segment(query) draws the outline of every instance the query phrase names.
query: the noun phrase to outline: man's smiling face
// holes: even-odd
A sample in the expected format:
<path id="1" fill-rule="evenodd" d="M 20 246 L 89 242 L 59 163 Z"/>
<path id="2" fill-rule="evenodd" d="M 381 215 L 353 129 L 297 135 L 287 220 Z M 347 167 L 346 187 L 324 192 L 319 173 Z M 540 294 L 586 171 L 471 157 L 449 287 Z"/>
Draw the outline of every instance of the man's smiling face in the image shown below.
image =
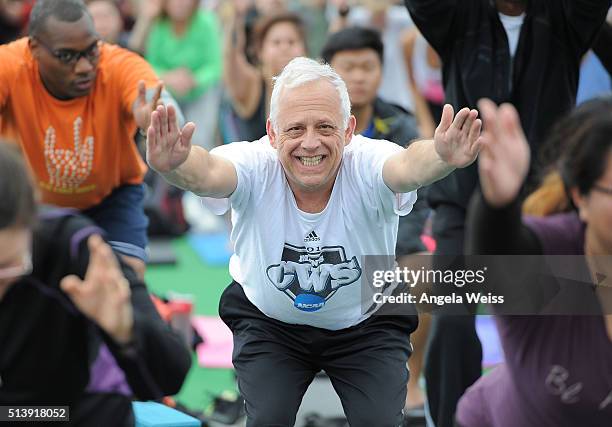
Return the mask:
<path id="1" fill-rule="evenodd" d="M 341 163 L 344 148 L 350 141 L 353 134 L 355 124 L 354 117 L 349 120 L 349 124 L 345 129 L 343 121 L 340 97 L 337 89 L 328 80 L 320 79 L 297 87 L 284 90 L 279 100 L 276 130 L 269 122 L 268 129 L 271 144 L 278 150 L 278 155 L 292 190 L 297 197 L 306 193 L 330 193 Z"/>

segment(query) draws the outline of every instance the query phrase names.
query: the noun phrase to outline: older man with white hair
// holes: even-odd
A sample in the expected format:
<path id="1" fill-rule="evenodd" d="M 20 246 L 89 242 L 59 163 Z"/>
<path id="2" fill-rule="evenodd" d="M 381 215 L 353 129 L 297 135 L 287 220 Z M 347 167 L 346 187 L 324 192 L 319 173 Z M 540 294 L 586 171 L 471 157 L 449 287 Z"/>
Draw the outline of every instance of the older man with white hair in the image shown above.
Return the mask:
<path id="1" fill-rule="evenodd" d="M 463 109 L 454 117 L 452 107 L 446 106 L 434 140 L 416 141 L 406 149 L 387 141 L 375 141 L 354 134 L 356 119 L 350 113 L 350 102 L 345 84 L 331 67 L 306 58 L 295 58 L 275 80 L 266 137 L 252 143 L 240 142 L 214 149 L 211 153 L 190 143 L 195 127 L 190 122 L 179 131 L 173 108 L 160 106 L 152 115 L 152 126 L 148 129 L 147 162 L 172 184 L 208 198 L 208 203 L 220 213 L 231 207 L 235 250 L 229 266 L 233 281 L 220 300 L 220 315 L 235 335 L 233 361 L 237 372 L 239 389 L 246 401 L 247 426 L 292 426 L 303 395 L 317 372 L 324 369 L 340 397 L 350 426 L 396 426 L 401 424 L 408 373 L 405 365 L 410 353 L 409 335 L 418 324 L 417 316 L 372 316 L 372 311 L 361 310 L 362 255 L 394 255 L 399 215 L 407 215 L 416 199 L 416 189 L 448 175 L 455 169 L 473 163 L 483 142 L 480 136 L 481 123 L 475 110 Z"/>

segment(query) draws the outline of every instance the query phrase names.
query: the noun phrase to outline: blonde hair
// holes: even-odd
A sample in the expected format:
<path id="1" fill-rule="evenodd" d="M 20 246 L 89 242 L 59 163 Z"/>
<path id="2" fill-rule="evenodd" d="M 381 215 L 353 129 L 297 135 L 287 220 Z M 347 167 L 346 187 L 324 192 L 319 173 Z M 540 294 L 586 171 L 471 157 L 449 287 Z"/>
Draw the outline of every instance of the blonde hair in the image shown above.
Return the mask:
<path id="1" fill-rule="evenodd" d="M 522 210 L 523 214 L 541 217 L 567 211 L 572 207 L 566 191 L 565 186 L 559 171 L 555 169 L 549 172 L 544 178 L 541 185 L 532 193 L 527 197 L 522 206 Z"/>

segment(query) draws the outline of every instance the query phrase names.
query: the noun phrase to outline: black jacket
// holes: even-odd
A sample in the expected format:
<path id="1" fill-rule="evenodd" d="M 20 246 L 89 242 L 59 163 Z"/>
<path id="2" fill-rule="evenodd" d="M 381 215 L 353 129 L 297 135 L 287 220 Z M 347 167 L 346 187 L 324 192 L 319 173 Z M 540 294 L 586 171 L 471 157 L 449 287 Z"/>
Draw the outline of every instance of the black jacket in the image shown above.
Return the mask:
<path id="1" fill-rule="evenodd" d="M 593 52 L 595 53 L 609 74 L 612 75 L 612 26 L 609 22 L 605 22 L 600 31 L 592 47 Z"/>
<path id="2" fill-rule="evenodd" d="M 374 127 L 372 139 L 384 139 L 395 143 L 404 147 L 408 145 L 410 142 L 419 137 L 417 124 L 414 116 L 400 106 L 389 103 L 379 98 L 374 101 L 373 112 L 373 119 Z"/>
<path id="3" fill-rule="evenodd" d="M 517 51 L 512 64 L 506 35 L 493 0 L 404 0 L 416 25 L 441 58 L 443 66 L 443 79 L 446 101 L 456 108 L 468 107 L 475 108 L 479 98 L 488 97 L 498 103 L 511 102 L 519 111 L 522 125 L 535 157 L 550 126 L 575 105 L 581 57 L 591 45 L 606 16 L 610 0 L 528 0 L 525 19 L 522 26 Z M 457 171 L 445 179 L 431 186 L 429 197 L 432 207 L 441 204 L 452 204 L 464 211 L 478 180 L 476 165 Z"/>
<path id="4" fill-rule="evenodd" d="M 60 213 L 42 218 L 33 235 L 33 272 L 13 285 L 0 301 L 0 404 L 13 404 L 70 405 L 71 425 L 97 426 L 133 424 L 130 396 L 111 392 L 85 392 L 90 376 L 91 361 L 96 358 L 101 341 L 106 344 L 122 370 L 136 398 L 147 400 L 178 393 L 191 364 L 191 356 L 179 337 L 161 319 L 151 301 L 146 287 L 127 266 L 122 266 L 131 288 L 131 298 L 134 314 L 134 345 L 126 348 L 120 347 L 80 313 L 59 287 L 60 280 L 70 273 L 83 277 L 88 264 L 87 236 L 101 231 L 81 216 Z"/>

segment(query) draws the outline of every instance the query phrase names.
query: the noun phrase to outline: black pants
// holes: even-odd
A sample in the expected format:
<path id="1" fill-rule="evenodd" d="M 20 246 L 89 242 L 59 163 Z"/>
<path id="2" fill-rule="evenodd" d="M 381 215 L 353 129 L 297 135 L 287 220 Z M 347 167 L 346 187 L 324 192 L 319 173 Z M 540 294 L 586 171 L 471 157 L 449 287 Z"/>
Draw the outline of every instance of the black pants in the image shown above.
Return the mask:
<path id="1" fill-rule="evenodd" d="M 395 427 L 401 425 L 408 375 L 406 364 L 411 351 L 409 340 L 410 334 L 416 328 L 418 321 L 415 316 L 373 316 L 360 324 L 349 328 L 333 331 L 308 326 L 287 324 L 265 316 L 247 299 L 240 284 L 233 282 L 224 292 L 220 300 L 219 315 L 232 331 L 234 339 L 233 363 L 237 373 L 239 389 L 246 402 L 247 427 L 292 427 L 304 393 L 316 374 L 322 369 L 326 372 L 340 398 L 349 423 L 351 427 Z"/>
<path id="2" fill-rule="evenodd" d="M 437 427 L 453 427 L 457 403 L 466 390 L 470 386 L 481 376 L 482 348 L 475 327 L 475 316 L 466 313 L 475 312 L 475 307 L 466 307 L 464 314 L 449 314 L 439 313 L 433 316 L 431 329 L 425 357 L 424 375 L 426 382 L 427 399 L 431 417 Z M 435 268 L 461 268 L 461 258 L 456 259 L 457 264 L 447 265 L 438 265 L 448 263 L 449 255 L 459 255 L 463 254 L 464 228 L 464 213 L 441 206 L 436 209 L 433 230 L 437 246 L 433 261 Z"/>

